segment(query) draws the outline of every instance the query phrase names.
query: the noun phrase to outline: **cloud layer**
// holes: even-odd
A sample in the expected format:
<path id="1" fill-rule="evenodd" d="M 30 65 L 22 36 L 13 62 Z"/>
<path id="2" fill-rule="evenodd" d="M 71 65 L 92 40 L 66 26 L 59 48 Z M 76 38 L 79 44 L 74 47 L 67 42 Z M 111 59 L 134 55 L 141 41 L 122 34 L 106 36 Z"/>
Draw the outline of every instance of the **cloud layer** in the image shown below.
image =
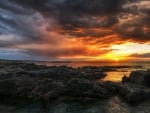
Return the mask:
<path id="1" fill-rule="evenodd" d="M 91 0 L 40 0 L 0 0 L 0 48 L 8 48 L 19 49 L 25 51 L 25 54 L 38 56 L 45 56 L 51 58 L 73 58 L 71 57 L 80 58 L 88 58 L 100 56 L 109 52 L 113 50 L 107 48 L 115 44 L 121 44 L 126 42 L 145 43 L 150 43 L 150 1 L 148 0 Z"/>

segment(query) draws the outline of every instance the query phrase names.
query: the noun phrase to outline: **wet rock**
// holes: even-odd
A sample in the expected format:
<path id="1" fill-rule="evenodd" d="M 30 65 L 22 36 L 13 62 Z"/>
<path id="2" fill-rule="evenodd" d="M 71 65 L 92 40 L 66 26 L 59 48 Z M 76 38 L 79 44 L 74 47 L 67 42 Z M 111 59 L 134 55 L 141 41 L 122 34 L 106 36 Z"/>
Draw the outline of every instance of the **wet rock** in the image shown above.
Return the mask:
<path id="1" fill-rule="evenodd" d="M 122 86 L 120 89 L 119 93 L 125 100 L 126 101 L 132 104 L 132 103 L 135 104 L 142 102 L 146 100 L 149 100 L 150 98 L 150 89 L 146 87 L 139 85 L 128 83 L 127 83 L 123 85 Z"/>
<path id="2" fill-rule="evenodd" d="M 104 77 L 105 75 L 105 70 L 109 71 L 112 67 L 110 68 L 104 67 L 102 68 L 98 67 L 94 67 L 86 66 L 88 67 L 75 68 L 63 66 L 58 67 L 54 66 L 45 66 L 22 62 L 10 62 L 6 61 L 8 62 L 1 62 L 0 67 L 0 96 L 3 97 L 8 98 L 6 97 L 20 98 L 34 100 L 40 100 L 49 101 L 53 99 L 57 99 L 61 96 L 79 97 L 84 98 L 96 98 L 103 99 L 111 97 L 115 95 L 119 95 L 122 97 L 130 103 L 136 103 L 144 101 L 149 99 L 150 92 L 148 87 L 150 86 L 150 70 L 144 71 L 135 71 L 131 73 L 130 77 L 128 77 L 124 76 L 122 82 L 123 84 L 108 82 L 101 81 L 97 82 L 99 79 Z"/>
<path id="3" fill-rule="evenodd" d="M 144 85 L 150 87 L 150 70 L 145 71 L 141 70 L 137 70 L 139 71 L 132 71 L 129 77 L 125 77 L 125 75 L 122 79 L 122 83 L 126 83 L 127 82 L 135 84 Z"/>
<path id="4" fill-rule="evenodd" d="M 140 71 L 132 71 L 130 75 L 129 80 L 131 83 L 142 84 L 144 80 L 144 75 L 147 73 L 144 71 L 138 70 Z"/>
<path id="5" fill-rule="evenodd" d="M 144 78 L 143 85 L 148 86 L 146 87 L 150 87 L 150 70 L 148 70 L 145 75 Z"/>
<path id="6" fill-rule="evenodd" d="M 0 94 L 1 96 L 5 95 L 3 96 L 11 95 L 15 90 L 14 91 L 15 87 L 15 83 L 14 80 L 0 80 Z"/>
<path id="7" fill-rule="evenodd" d="M 72 79 L 66 84 L 64 94 L 65 95 L 79 97 L 87 97 L 102 98 L 107 98 L 111 96 L 115 93 L 116 93 L 116 91 L 118 88 L 118 86 L 110 83 L 100 82 L 99 83 L 97 82 L 90 81 L 86 79 L 81 79 L 76 78 Z"/>
<path id="8" fill-rule="evenodd" d="M 0 81 L 0 95 L 2 96 L 15 97 L 19 97 L 25 99 L 39 100 L 43 99 L 41 100 L 49 101 L 49 99 L 54 99 L 60 96 L 61 91 L 62 93 L 63 88 L 63 84 L 60 82 L 56 82 L 52 80 L 2 80 L 4 81 Z"/>
<path id="9" fill-rule="evenodd" d="M 141 70 L 137 70 L 139 71 L 135 71 L 131 72 L 130 76 L 128 77 L 124 76 L 122 79 L 122 83 L 125 83 L 122 86 L 122 88 L 120 88 L 120 94 L 127 102 L 132 103 L 138 103 L 142 102 L 146 100 L 149 100 L 150 96 L 150 70 L 143 71 Z"/>
<path id="10" fill-rule="evenodd" d="M 125 74 L 122 78 L 122 82 L 123 84 L 130 81 L 129 80 L 129 79 Z"/>

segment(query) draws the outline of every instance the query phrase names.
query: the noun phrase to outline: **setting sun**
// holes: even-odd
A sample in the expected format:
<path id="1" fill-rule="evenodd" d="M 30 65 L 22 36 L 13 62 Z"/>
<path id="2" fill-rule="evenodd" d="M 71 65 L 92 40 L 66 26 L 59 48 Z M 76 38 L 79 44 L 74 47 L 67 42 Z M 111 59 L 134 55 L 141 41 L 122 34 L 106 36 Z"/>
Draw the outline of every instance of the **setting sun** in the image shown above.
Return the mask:
<path id="1" fill-rule="evenodd" d="M 116 58 L 115 61 L 118 62 L 119 60 L 119 58 Z"/>
<path id="2" fill-rule="evenodd" d="M 126 60 L 128 58 L 126 57 L 128 56 L 124 55 L 118 53 L 113 52 L 109 53 L 105 55 L 104 55 L 103 59 L 110 60 L 118 62 L 119 61 Z"/>

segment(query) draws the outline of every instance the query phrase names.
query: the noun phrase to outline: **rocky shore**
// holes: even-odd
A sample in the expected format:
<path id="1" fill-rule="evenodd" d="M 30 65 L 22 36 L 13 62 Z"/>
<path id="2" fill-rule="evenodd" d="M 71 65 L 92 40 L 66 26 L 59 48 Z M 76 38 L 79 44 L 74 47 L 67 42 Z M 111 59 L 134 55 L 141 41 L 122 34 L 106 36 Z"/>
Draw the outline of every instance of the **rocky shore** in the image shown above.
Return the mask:
<path id="1" fill-rule="evenodd" d="M 149 101 L 150 97 L 150 70 L 142 71 L 135 71 L 131 73 L 129 77 L 124 76 L 122 82 L 122 83 L 105 82 L 100 80 L 107 75 L 104 73 L 112 69 L 112 67 L 85 67 L 75 68 L 63 66 L 58 67 L 54 66 L 35 65 L 31 63 L 7 61 L 0 61 L 0 99 L 9 98 L 14 99 L 18 99 L 34 101 L 39 101 L 47 103 L 60 98 L 65 97 L 77 98 L 81 98 L 85 100 L 91 98 L 100 100 L 105 99 L 112 98 L 110 97 L 116 96 L 120 98 L 126 102 L 130 104 L 136 104 L 141 103 L 145 101 Z"/>

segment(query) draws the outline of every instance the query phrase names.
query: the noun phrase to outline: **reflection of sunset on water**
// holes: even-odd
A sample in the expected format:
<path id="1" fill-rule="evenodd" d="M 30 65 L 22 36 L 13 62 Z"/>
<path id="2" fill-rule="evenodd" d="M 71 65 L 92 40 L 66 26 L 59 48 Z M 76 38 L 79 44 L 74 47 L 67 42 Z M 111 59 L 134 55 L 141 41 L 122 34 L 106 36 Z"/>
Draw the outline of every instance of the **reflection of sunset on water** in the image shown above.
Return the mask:
<path id="1" fill-rule="evenodd" d="M 117 72 L 109 72 L 105 73 L 108 75 L 106 77 L 101 80 L 106 81 L 120 82 L 122 79 L 122 78 L 124 75 L 129 76 L 130 72 L 119 72 L 115 71 Z"/>

